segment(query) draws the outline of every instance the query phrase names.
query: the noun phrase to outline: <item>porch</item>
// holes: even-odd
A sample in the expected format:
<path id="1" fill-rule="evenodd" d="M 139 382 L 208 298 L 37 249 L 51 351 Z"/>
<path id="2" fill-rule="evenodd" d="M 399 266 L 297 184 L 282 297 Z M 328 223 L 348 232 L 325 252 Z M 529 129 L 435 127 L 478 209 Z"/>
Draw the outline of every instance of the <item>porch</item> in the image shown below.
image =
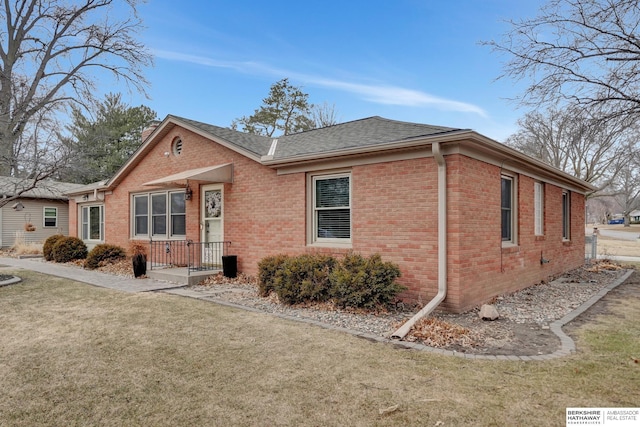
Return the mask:
<path id="1" fill-rule="evenodd" d="M 213 242 L 195 242 L 191 240 L 151 240 L 149 243 L 150 247 L 147 262 L 147 274 L 150 278 L 188 285 L 194 285 L 204 280 L 208 277 L 222 272 L 228 277 L 237 277 L 237 257 L 228 253 L 231 241 Z"/>

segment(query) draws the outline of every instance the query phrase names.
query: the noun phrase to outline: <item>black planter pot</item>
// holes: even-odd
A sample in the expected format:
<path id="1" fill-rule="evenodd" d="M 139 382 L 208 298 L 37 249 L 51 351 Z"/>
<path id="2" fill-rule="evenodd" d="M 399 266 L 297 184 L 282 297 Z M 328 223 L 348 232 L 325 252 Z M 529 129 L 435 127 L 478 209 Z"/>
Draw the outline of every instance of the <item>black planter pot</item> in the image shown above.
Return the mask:
<path id="1" fill-rule="evenodd" d="M 132 259 L 134 275 L 136 278 L 145 275 L 146 273 L 147 266 L 146 257 L 144 254 L 133 255 Z"/>

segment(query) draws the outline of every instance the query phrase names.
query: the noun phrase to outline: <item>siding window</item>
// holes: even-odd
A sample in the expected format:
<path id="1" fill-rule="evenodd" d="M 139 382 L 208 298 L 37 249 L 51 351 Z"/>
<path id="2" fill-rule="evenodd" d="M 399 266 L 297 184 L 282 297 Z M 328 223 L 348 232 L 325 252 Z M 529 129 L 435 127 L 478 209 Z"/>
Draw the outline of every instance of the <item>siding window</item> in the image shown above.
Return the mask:
<path id="1" fill-rule="evenodd" d="M 179 191 L 175 192 L 169 192 L 153 193 L 133 196 L 133 212 L 132 216 L 133 220 L 132 228 L 134 237 L 152 237 L 157 238 L 184 237 L 186 234 L 186 209 L 184 197 L 184 191 Z"/>
<path id="2" fill-rule="evenodd" d="M 312 182 L 313 200 L 312 204 L 313 214 L 313 242 L 322 242 L 350 243 L 351 235 L 351 178 L 349 173 L 341 174 L 318 176 L 312 177 Z"/>
<path id="3" fill-rule="evenodd" d="M 536 236 L 540 236 L 544 235 L 544 184 L 540 182 L 534 182 L 534 231 Z"/>
<path id="4" fill-rule="evenodd" d="M 517 226 L 516 220 L 517 216 L 516 211 L 517 202 L 516 185 L 516 181 L 515 177 L 507 175 L 502 175 L 501 180 L 501 234 L 503 245 L 516 244 Z"/>
<path id="5" fill-rule="evenodd" d="M 104 209 L 102 205 L 98 206 L 83 206 L 81 216 L 82 228 L 81 235 L 83 240 L 93 240 L 104 241 Z"/>
<path id="6" fill-rule="evenodd" d="M 563 240 L 570 240 L 570 215 L 571 211 L 570 204 L 570 191 L 563 191 L 562 196 L 562 234 Z"/>
<path id="7" fill-rule="evenodd" d="M 43 224 L 44 227 L 57 227 L 57 223 L 58 211 L 56 207 L 44 207 Z"/>

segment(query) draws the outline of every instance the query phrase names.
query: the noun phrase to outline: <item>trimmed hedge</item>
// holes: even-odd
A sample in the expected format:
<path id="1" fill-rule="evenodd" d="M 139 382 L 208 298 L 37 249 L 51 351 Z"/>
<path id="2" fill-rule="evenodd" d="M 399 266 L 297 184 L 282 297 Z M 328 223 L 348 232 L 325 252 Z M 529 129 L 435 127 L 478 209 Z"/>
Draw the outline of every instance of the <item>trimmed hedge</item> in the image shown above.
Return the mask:
<path id="1" fill-rule="evenodd" d="M 332 272 L 330 278 L 331 288 L 330 292 L 335 303 L 344 308 L 348 306 L 370 309 L 390 304 L 399 293 L 406 289 L 394 282 L 400 275 L 399 267 L 391 262 L 384 262 L 379 254 L 375 254 L 367 259 L 358 254 L 349 253 Z"/>
<path id="2" fill-rule="evenodd" d="M 259 273 L 258 274 L 258 290 L 260 296 L 265 297 L 269 295 L 274 290 L 276 273 L 289 258 L 287 255 L 281 254 L 279 255 L 269 256 L 262 259 L 258 264 Z"/>
<path id="3" fill-rule="evenodd" d="M 121 260 L 126 258 L 126 253 L 124 248 L 115 245 L 107 244 L 97 244 L 89 253 L 85 262 L 85 268 L 90 269 L 95 269 L 104 264 L 104 263 L 108 263 Z"/>
<path id="4" fill-rule="evenodd" d="M 46 261 L 53 261 L 53 248 L 56 243 L 61 239 L 66 237 L 60 234 L 56 234 L 51 236 L 46 239 L 43 245 L 43 255 Z"/>
<path id="5" fill-rule="evenodd" d="M 65 237 L 60 239 L 54 244 L 52 249 L 53 259 L 55 262 L 62 263 L 68 262 L 79 259 L 85 259 L 87 256 L 87 248 L 83 241 L 76 237 Z"/>
<path id="6" fill-rule="evenodd" d="M 274 292 L 282 303 L 291 304 L 314 302 L 332 301 L 343 308 L 348 307 L 371 309 L 390 304 L 398 294 L 406 289 L 394 282 L 400 275 L 399 267 L 391 262 L 384 262 L 379 254 L 375 254 L 367 259 L 358 254 L 348 253 L 340 262 L 331 256 L 320 254 L 308 254 L 292 257 L 281 255 L 267 257 L 259 262 L 259 292 L 262 297 Z"/>
<path id="7" fill-rule="evenodd" d="M 295 304 L 310 301 L 319 302 L 326 301 L 330 298 L 329 289 L 329 276 L 337 261 L 331 256 L 319 254 L 306 254 L 293 258 L 287 258 L 276 273 L 274 283 L 274 290 L 282 302 L 286 304 Z"/>

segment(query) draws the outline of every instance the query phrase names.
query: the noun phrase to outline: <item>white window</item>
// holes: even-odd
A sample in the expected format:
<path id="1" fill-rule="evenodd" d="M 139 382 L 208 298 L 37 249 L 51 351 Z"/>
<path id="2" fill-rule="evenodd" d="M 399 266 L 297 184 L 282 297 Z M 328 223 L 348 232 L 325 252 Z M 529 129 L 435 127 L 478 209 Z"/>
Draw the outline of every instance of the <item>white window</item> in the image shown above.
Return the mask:
<path id="1" fill-rule="evenodd" d="M 351 243 L 351 177 L 349 173 L 318 176 L 312 176 L 312 188 L 313 242 Z"/>
<path id="2" fill-rule="evenodd" d="M 540 236 L 544 235 L 544 184 L 540 182 L 534 182 L 534 221 L 535 235 Z"/>
<path id="3" fill-rule="evenodd" d="M 102 205 L 97 205 L 95 206 L 82 206 L 81 221 L 81 234 L 82 240 L 89 240 L 104 241 L 104 209 Z"/>
<path id="4" fill-rule="evenodd" d="M 159 238 L 184 237 L 186 234 L 186 216 L 185 195 L 184 191 L 177 191 L 173 192 L 165 192 L 134 195 L 132 204 L 133 208 L 132 219 L 133 217 L 132 232 L 134 237 L 146 237 Z"/>
<path id="5" fill-rule="evenodd" d="M 506 175 L 502 175 L 501 180 L 501 234 L 503 245 L 517 244 L 517 194 L 516 189 L 517 185 L 515 176 Z"/>
<path id="6" fill-rule="evenodd" d="M 44 207 L 44 213 L 43 226 L 46 227 L 57 227 L 57 215 L 58 211 L 56 207 Z"/>
<path id="7" fill-rule="evenodd" d="M 570 240 L 570 215 L 571 211 L 570 202 L 570 191 L 562 191 L 562 224 L 563 240 Z"/>

